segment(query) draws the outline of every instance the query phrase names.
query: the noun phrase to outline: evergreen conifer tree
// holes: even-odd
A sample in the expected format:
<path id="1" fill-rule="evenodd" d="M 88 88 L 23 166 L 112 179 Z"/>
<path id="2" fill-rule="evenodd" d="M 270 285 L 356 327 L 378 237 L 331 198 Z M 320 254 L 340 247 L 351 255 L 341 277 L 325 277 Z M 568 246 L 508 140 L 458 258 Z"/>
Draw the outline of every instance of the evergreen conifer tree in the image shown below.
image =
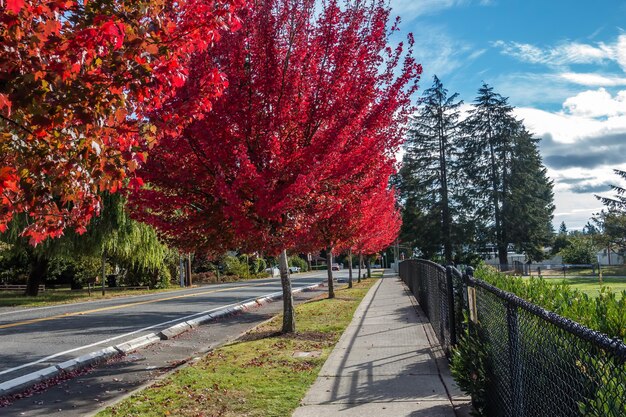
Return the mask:
<path id="1" fill-rule="evenodd" d="M 453 221 L 455 213 L 455 202 L 452 193 L 456 168 L 456 151 L 458 136 L 458 122 L 460 114 L 459 108 L 462 103 L 456 93 L 449 95 L 439 78 L 434 75 L 432 87 L 426 90 L 421 100 L 418 112 L 414 118 L 408 138 L 402 167 L 399 174 L 399 188 L 404 201 L 402 234 L 404 241 L 418 247 L 426 257 L 432 257 L 438 253 L 443 245 L 445 263 L 451 263 L 453 254 Z"/>
<path id="2" fill-rule="evenodd" d="M 514 244 L 518 250 L 525 252 L 529 260 L 538 261 L 544 258 L 543 248 L 551 242 L 553 233 L 552 222 L 554 208 L 553 199 L 553 184 L 547 175 L 547 170 L 543 164 L 538 145 L 538 141 L 522 126 L 518 132 L 513 138 L 512 153 L 510 160 L 510 175 L 508 194 L 504 196 L 503 226 L 509 243 Z"/>
<path id="3" fill-rule="evenodd" d="M 508 103 L 508 99 L 493 91 L 493 87 L 483 84 L 467 119 L 463 121 L 465 137 L 461 154 L 461 163 L 467 179 L 466 197 L 472 202 L 471 211 L 479 226 L 478 235 L 488 242 L 496 245 L 499 261 L 502 267 L 506 268 L 508 264 L 508 248 L 511 243 L 525 251 L 530 259 L 539 259 L 543 257 L 543 245 L 548 244 L 552 233 L 553 194 L 551 182 L 543 165 L 536 140 L 513 115 L 513 107 Z"/>
<path id="4" fill-rule="evenodd" d="M 626 211 L 626 188 L 619 186 L 615 185 L 611 185 L 611 187 L 617 194 L 611 198 L 606 197 L 596 196 L 600 201 L 610 209 L 622 211 Z M 621 178 L 626 180 L 626 171 L 620 170 L 615 169 L 614 172 Z"/>
<path id="5" fill-rule="evenodd" d="M 508 246 L 506 230 L 503 226 L 503 214 L 508 185 L 507 180 L 509 172 L 509 160 L 511 153 L 513 132 L 518 129 L 518 123 L 513 116 L 513 107 L 508 104 L 508 99 L 495 92 L 491 86 L 483 84 L 479 91 L 474 103 L 474 108 L 470 110 L 468 118 L 463 122 L 465 135 L 464 148 L 462 154 L 464 170 L 471 185 L 467 190 L 474 204 L 472 208 L 474 216 L 479 222 L 481 228 L 485 231 L 484 235 L 491 243 L 496 245 L 500 264 L 508 265 L 507 252 Z"/>

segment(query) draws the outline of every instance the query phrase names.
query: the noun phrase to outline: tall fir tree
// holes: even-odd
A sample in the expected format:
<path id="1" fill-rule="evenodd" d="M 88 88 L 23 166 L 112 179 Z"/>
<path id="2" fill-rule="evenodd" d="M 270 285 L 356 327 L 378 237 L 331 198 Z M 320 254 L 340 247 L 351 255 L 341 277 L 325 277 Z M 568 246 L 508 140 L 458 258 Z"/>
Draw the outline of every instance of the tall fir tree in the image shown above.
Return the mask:
<path id="1" fill-rule="evenodd" d="M 616 195 L 612 197 L 608 197 L 596 196 L 600 201 L 610 209 L 619 211 L 626 212 L 626 188 L 619 186 L 615 185 L 611 185 L 611 187 L 616 193 Z M 626 180 L 626 171 L 614 169 L 615 174 L 616 174 L 622 179 Z"/>
<path id="2" fill-rule="evenodd" d="M 539 261 L 545 258 L 543 248 L 551 243 L 553 234 L 552 220 L 554 208 L 553 199 L 553 184 L 547 175 L 547 170 L 543 164 L 538 145 L 539 140 L 534 137 L 521 125 L 519 131 L 512 137 L 512 154 L 510 158 L 509 186 L 503 202 L 503 226 L 508 242 L 514 244 L 518 250 L 524 252 L 529 260 Z"/>
<path id="3" fill-rule="evenodd" d="M 457 144 L 461 101 L 456 93 L 449 95 L 438 77 L 434 75 L 432 86 L 425 91 L 417 113 L 413 120 L 406 144 L 406 152 L 399 175 L 399 190 L 404 201 L 402 239 L 419 248 L 425 257 L 434 257 L 443 248 L 445 263 L 451 263 L 453 256 L 453 220 L 455 216 L 455 202 L 452 195 L 453 175 L 457 170 L 455 156 Z"/>
<path id="4" fill-rule="evenodd" d="M 465 139 L 462 154 L 462 166 L 467 179 L 467 194 L 472 202 L 472 214 L 477 220 L 479 227 L 478 234 L 486 241 L 496 245 L 500 265 L 508 266 L 508 248 L 512 243 L 525 252 L 531 260 L 543 257 L 543 246 L 549 242 L 552 232 L 551 220 L 554 208 L 552 186 L 538 150 L 538 142 L 514 116 L 512 107 L 506 98 L 495 92 L 492 87 L 483 84 L 464 124 Z"/>
<path id="5" fill-rule="evenodd" d="M 504 196 L 508 191 L 509 160 L 511 153 L 513 132 L 518 128 L 518 123 L 513 116 L 513 107 L 508 104 L 508 99 L 493 91 L 493 87 L 483 84 L 479 91 L 468 117 L 464 122 L 463 130 L 465 134 L 464 147 L 462 154 L 462 165 L 468 181 L 471 186 L 466 190 L 473 203 L 472 212 L 483 230 L 482 235 L 497 247 L 498 256 L 501 264 L 508 264 L 507 253 L 508 245 L 505 226 L 503 228 L 503 212 L 506 204 Z"/>
<path id="6" fill-rule="evenodd" d="M 626 251 L 626 188 L 618 185 L 611 185 L 612 190 L 617 194 L 611 197 L 596 196 L 607 208 L 594 216 L 593 221 L 596 227 L 588 224 L 588 228 L 592 227 L 601 234 L 598 240 L 609 252 L 617 250 L 617 253 L 624 254 Z M 614 173 L 624 180 L 626 180 L 626 171 L 614 169 Z"/>

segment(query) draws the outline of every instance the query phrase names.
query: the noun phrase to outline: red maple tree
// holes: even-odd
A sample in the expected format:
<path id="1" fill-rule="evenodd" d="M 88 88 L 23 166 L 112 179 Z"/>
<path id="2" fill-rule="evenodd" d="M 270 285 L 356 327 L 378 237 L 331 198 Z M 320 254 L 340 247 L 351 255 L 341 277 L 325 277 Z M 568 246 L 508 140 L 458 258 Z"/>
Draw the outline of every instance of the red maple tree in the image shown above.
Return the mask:
<path id="1" fill-rule="evenodd" d="M 210 110 L 212 101 L 226 86 L 225 77 L 204 56 L 202 79 L 196 79 L 192 95 L 180 95 L 179 91 L 187 82 L 190 64 L 198 64 L 196 56 L 215 43 L 224 31 L 238 28 L 240 24 L 236 14 L 246 0 L 180 0 L 138 1 L 4 0 L 0 21 L 0 233 L 17 213 L 26 213 L 27 225 L 21 232 L 35 245 L 47 237 L 60 236 L 65 228 L 71 227 L 81 232 L 100 208 L 99 192 L 114 192 L 124 186 L 138 187 L 143 183 L 134 171 L 146 160 L 146 152 L 161 136 L 179 133 L 191 120 Z"/>
<path id="2" fill-rule="evenodd" d="M 219 67 L 229 75 L 229 87 L 202 119 L 187 126 L 182 135 L 160 142 L 142 174 L 150 185 L 135 194 L 134 204 L 141 219 L 157 226 L 166 237 L 181 242 L 190 233 L 195 236 L 209 230 L 216 236 L 215 246 L 220 249 L 228 239 L 233 247 L 280 256 L 284 301 L 283 332 L 295 331 L 291 286 L 287 268 L 287 251 L 310 241 L 311 227 L 334 211 L 351 185 L 349 179 L 365 177 L 374 158 L 391 158 L 397 149 L 421 69 L 405 46 L 389 47 L 388 38 L 393 28 L 388 26 L 390 12 L 383 1 L 347 2 L 341 5 L 335 0 L 318 4 L 313 0 L 266 0 L 242 15 L 243 29 L 227 35 L 209 52 Z M 189 77 L 200 76 L 207 68 L 197 66 Z M 198 246 L 209 252 L 211 241 L 202 239 Z M 163 199 L 170 199 L 176 203 L 163 207 Z M 182 91 L 193 85 L 190 80 Z"/>
<path id="3" fill-rule="evenodd" d="M 374 231 L 374 227 L 378 228 L 393 240 L 397 234 L 398 230 L 394 222 L 386 224 L 385 210 L 395 210 L 395 197 L 389 202 L 387 188 L 390 175 L 395 172 L 394 165 L 394 159 L 383 154 L 373 154 L 370 159 L 358 158 L 364 163 L 364 171 L 358 175 L 354 175 L 337 182 L 338 187 L 332 202 L 326 199 L 320 202 L 326 206 L 319 208 L 316 212 L 315 221 L 310 228 L 307 245 L 304 251 L 312 251 L 325 247 L 327 256 L 327 263 L 331 266 L 335 251 L 348 253 L 350 267 L 348 285 L 352 287 L 352 249 L 366 236 Z M 333 271 L 329 267 L 328 272 L 328 288 L 329 298 L 334 298 Z"/>

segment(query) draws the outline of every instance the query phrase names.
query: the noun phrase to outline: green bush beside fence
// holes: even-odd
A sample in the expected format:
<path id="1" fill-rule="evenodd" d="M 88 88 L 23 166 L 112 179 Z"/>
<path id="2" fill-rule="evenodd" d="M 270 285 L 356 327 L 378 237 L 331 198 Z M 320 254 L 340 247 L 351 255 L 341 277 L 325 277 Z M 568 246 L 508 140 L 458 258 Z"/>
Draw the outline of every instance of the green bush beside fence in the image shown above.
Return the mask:
<path id="1" fill-rule="evenodd" d="M 626 291 L 622 291 L 620 298 L 606 287 L 602 288 L 598 297 L 593 298 L 578 290 L 571 288 L 565 284 L 550 282 L 542 278 L 535 278 L 525 279 L 512 277 L 495 271 L 491 268 L 483 266 L 476 270 L 475 276 L 503 290 L 514 294 L 523 299 L 599 332 L 604 333 L 611 337 L 617 337 L 623 340 L 626 338 Z"/>
<path id="2" fill-rule="evenodd" d="M 553 416 L 626 416 L 626 368 L 623 351 L 619 346 L 624 337 L 626 318 L 626 297 L 619 298 L 605 287 L 597 299 L 564 285 L 547 282 L 541 278 L 528 280 L 508 276 L 483 266 L 476 271 L 476 278 L 538 306 L 614 338 L 616 349 L 596 345 L 589 330 L 576 329 L 589 337 L 580 337 L 570 332 L 571 324 L 564 323 L 562 327 L 545 321 L 542 317 L 521 308 L 515 308 L 514 322 L 509 321 L 510 304 L 495 294 L 482 287 L 476 287 L 478 322 L 472 323 L 465 319 L 465 330 L 451 356 L 451 371 L 461 389 L 472 396 L 476 416 L 548 415 Z"/>

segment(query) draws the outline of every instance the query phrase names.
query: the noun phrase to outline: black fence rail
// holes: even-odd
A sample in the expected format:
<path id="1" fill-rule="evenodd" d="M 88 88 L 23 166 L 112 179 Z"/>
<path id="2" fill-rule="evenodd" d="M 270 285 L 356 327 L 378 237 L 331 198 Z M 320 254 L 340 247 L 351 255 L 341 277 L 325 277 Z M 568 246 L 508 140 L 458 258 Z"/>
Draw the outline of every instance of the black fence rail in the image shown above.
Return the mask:
<path id="1" fill-rule="evenodd" d="M 409 260 L 400 264 L 400 276 L 409 287 L 431 321 L 441 343 L 449 351 L 463 331 L 460 318 L 465 310 L 470 318 L 468 331 L 477 336 L 485 363 L 487 380 L 486 415 L 499 417 L 540 416 L 604 416 L 611 417 L 626 416 L 626 346 L 621 339 L 613 339 L 526 301 L 467 274 L 463 275 L 455 268 L 444 268 L 429 261 Z"/>
<path id="2" fill-rule="evenodd" d="M 603 269 L 612 267 L 609 265 L 587 264 L 557 264 L 535 263 L 528 263 L 515 260 L 508 264 L 488 264 L 492 267 L 501 272 L 525 276 L 543 276 L 547 278 L 552 276 L 559 277 L 573 277 L 582 276 L 597 277 Z"/>

